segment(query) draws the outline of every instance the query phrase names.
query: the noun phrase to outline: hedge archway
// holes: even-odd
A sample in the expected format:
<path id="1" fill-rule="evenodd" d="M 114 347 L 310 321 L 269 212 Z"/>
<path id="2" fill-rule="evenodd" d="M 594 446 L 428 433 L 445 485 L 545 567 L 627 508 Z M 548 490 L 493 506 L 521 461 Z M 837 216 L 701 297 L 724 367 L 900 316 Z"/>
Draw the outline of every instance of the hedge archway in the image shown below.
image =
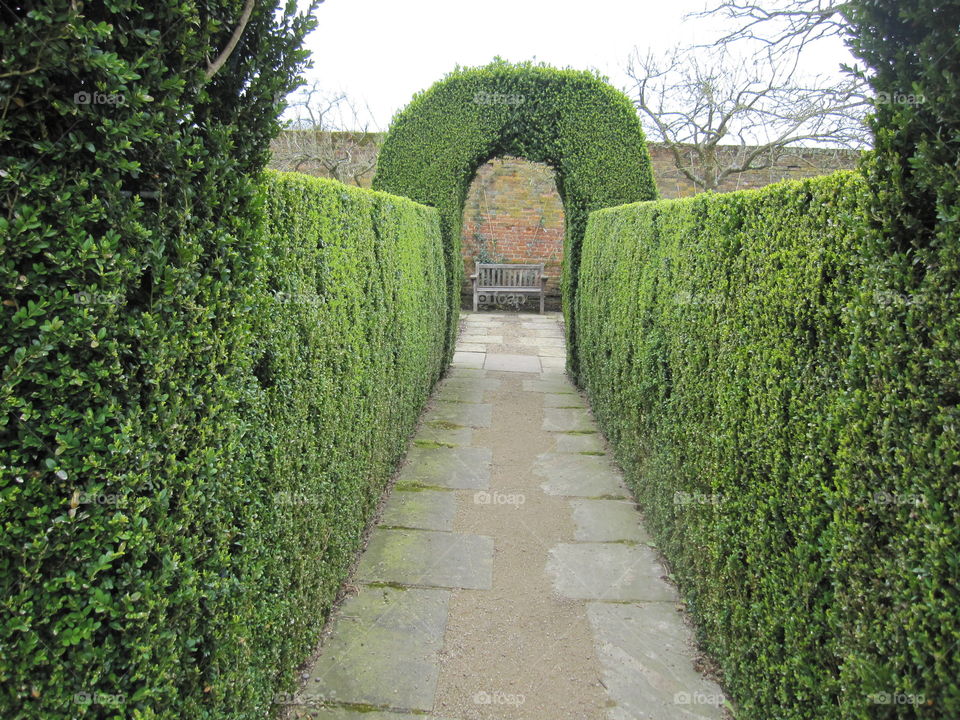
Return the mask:
<path id="1" fill-rule="evenodd" d="M 449 296 L 447 358 L 451 358 L 457 325 L 462 277 L 460 238 L 464 205 L 468 189 L 479 167 L 495 157 L 512 156 L 546 164 L 556 171 L 557 188 L 563 202 L 566 222 L 562 292 L 567 331 L 568 367 L 575 378 L 578 366 L 575 355 L 576 319 L 573 315 L 580 247 L 589 213 L 600 208 L 656 198 L 657 194 L 643 131 L 630 100 L 595 73 L 525 63 L 513 65 L 499 59 L 484 67 L 458 69 L 415 97 L 394 119 L 379 154 L 373 188 L 408 197 L 439 210 L 446 255 Z"/>

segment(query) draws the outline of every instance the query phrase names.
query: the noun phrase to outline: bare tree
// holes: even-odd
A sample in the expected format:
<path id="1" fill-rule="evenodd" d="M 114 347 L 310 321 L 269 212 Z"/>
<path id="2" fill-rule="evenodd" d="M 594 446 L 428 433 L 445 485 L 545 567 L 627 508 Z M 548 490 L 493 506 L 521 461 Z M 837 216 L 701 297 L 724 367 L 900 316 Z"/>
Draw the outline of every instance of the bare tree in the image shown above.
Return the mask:
<path id="1" fill-rule="evenodd" d="M 343 92 L 331 92 L 324 89 L 317 80 L 294 95 L 287 112 L 288 126 L 272 144 L 273 167 L 281 170 L 310 172 L 359 186 L 369 185 L 372 173 L 375 168 L 378 150 L 379 132 L 368 106 L 360 104 Z"/>
<path id="2" fill-rule="evenodd" d="M 663 143 L 671 153 L 677 169 L 699 189 L 715 190 L 731 175 L 770 168 L 794 146 L 858 148 L 866 146 L 868 134 L 863 121 L 867 106 L 860 83 L 855 78 L 833 81 L 820 77 L 803 80 L 793 65 L 766 54 L 747 59 L 733 57 L 724 47 L 708 53 L 702 49 L 674 50 L 662 57 L 635 52 L 628 62 L 627 73 L 633 82 L 632 96 L 651 139 Z"/>
<path id="3" fill-rule="evenodd" d="M 843 38 L 848 28 L 843 14 L 849 3 L 838 0 L 736 0 L 722 0 L 716 7 L 691 15 L 698 18 L 716 17 L 725 18 L 733 28 L 718 40 L 718 44 L 726 46 L 744 42 L 758 46 L 774 56 L 797 55 L 813 43 L 829 38 Z"/>

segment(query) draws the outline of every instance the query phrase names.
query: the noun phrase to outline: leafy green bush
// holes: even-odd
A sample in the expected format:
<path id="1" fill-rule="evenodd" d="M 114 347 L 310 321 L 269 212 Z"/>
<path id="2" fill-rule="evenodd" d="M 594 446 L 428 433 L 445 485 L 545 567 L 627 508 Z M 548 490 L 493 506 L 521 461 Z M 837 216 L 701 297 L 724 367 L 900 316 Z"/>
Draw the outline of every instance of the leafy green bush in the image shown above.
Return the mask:
<path id="1" fill-rule="evenodd" d="M 447 259 L 449 296 L 447 354 L 451 356 L 458 321 L 463 270 L 459 244 L 465 198 L 478 168 L 492 158 L 509 155 L 547 164 L 557 172 L 557 188 L 565 207 L 566 231 L 563 292 L 568 338 L 575 338 L 575 319 L 571 299 L 575 296 L 580 245 L 590 210 L 657 197 L 643 131 L 629 99 L 592 73 L 496 60 L 486 67 L 458 69 L 419 95 L 395 117 L 380 151 L 373 187 L 410 198 L 439 209 Z M 576 358 L 571 357 L 568 363 L 575 372 Z"/>
<path id="2" fill-rule="evenodd" d="M 296 668 L 310 653 L 374 506 L 400 456 L 432 385 L 441 373 L 444 337 L 445 278 L 437 212 L 406 200 L 299 175 L 270 174 L 261 196 L 267 220 L 241 255 L 226 245 L 230 271 L 195 263 L 168 273 L 147 310 L 134 310 L 123 269 L 105 264 L 99 291 L 45 291 L 61 304 L 56 316 L 36 313 L 49 295 L 32 299 L 28 277 L 3 321 L 4 401 L 18 406 L 19 434 L 7 432 L 2 448 L 3 609 L 2 716 L 13 718 L 138 717 L 265 718 L 274 692 L 289 686 Z M 65 333 L 64 328 L 114 317 L 129 339 L 123 346 L 107 333 Z M 40 441 L 45 427 L 66 424 L 50 446 Z M 199 243 L 183 240 L 178 250 L 186 256 L 200 254 Z"/>
<path id="3" fill-rule="evenodd" d="M 861 374 L 877 322 L 895 307 L 917 321 L 954 300 L 955 288 L 926 286 L 927 295 L 903 294 L 875 284 L 878 263 L 900 263 L 896 256 L 883 260 L 863 245 L 868 191 L 860 175 L 841 173 L 828 177 L 770 186 L 761 190 L 631 205 L 592 212 L 584 242 L 578 303 L 581 376 L 593 406 L 698 623 L 707 649 L 717 658 L 743 718 L 955 717 L 960 710 L 957 581 L 957 424 L 944 424 L 955 412 L 941 383 L 953 370 L 934 365 L 921 372 Z M 916 360 L 926 355 L 924 334 L 902 333 L 887 351 Z M 943 327 L 928 326 L 941 358 L 958 356 L 960 342 Z M 885 407 L 887 422 L 861 410 Z"/>
<path id="4" fill-rule="evenodd" d="M 960 48 L 957 44 L 960 6 L 956 1 L 910 0 L 890 4 L 855 0 L 845 7 L 853 23 L 853 49 L 873 69 L 875 153 L 864 169 L 871 192 L 864 252 L 872 286 L 882 303 L 859 306 L 855 323 L 860 331 L 848 364 L 839 473 L 852 494 L 877 486 L 897 496 L 921 496 L 928 506 L 921 512 L 903 512 L 897 523 L 883 522 L 847 507 L 838 515 L 843 559 L 838 585 L 838 611 L 851 619 L 843 635 L 845 658 L 840 674 L 843 684 L 878 693 L 889 687 L 924 688 L 934 705 L 923 717 L 960 717 L 960 407 L 960 85 Z"/>
<path id="5" fill-rule="evenodd" d="M 298 48 L 311 20 L 258 1 L 233 53 L 217 73 L 207 78 L 207 62 L 226 46 L 240 18 L 244 2 L 76 3 L 4 4 L 0 14 L 0 356 L 0 717 L 13 719 L 136 718 L 261 719 L 270 712 L 273 692 L 290 686 L 295 668 L 308 655 L 366 518 L 441 365 L 444 297 L 437 213 L 402 200 L 307 180 L 273 177 L 263 191 L 258 180 L 284 94 L 294 86 L 305 56 Z"/>

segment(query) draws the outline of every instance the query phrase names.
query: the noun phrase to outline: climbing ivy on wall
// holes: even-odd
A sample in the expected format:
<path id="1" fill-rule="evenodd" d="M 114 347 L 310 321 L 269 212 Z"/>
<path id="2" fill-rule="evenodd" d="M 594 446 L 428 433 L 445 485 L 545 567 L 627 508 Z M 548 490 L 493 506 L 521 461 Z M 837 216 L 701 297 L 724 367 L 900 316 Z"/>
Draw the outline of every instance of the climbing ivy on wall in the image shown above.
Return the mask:
<path id="1" fill-rule="evenodd" d="M 374 187 L 439 208 L 448 272 L 448 356 L 452 354 L 462 275 L 460 240 L 464 203 L 470 184 L 479 167 L 494 157 L 513 156 L 547 164 L 557 172 L 557 188 L 564 204 L 566 223 L 563 298 L 569 348 L 575 348 L 576 321 L 573 302 L 576 292 L 580 246 L 589 213 L 600 208 L 655 198 L 657 194 L 642 128 L 630 100 L 594 73 L 524 63 L 513 64 L 497 59 L 486 67 L 458 69 L 419 95 L 395 117 L 380 153 Z M 576 373 L 576 356 L 568 357 L 569 370 Z"/>

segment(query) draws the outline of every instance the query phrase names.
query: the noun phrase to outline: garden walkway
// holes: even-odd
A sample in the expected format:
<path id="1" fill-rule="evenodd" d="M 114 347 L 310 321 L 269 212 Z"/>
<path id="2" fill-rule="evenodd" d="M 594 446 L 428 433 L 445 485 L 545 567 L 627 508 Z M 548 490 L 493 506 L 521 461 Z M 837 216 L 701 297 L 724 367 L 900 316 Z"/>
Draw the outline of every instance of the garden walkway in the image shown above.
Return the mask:
<path id="1" fill-rule="evenodd" d="M 298 695 L 286 698 L 290 717 L 336 720 L 468 720 L 490 718 L 553 720 L 664 720 L 723 717 L 721 689 L 695 669 L 697 655 L 674 588 L 669 582 L 584 400 L 563 372 L 564 345 L 560 314 L 467 313 L 450 375 L 437 387 L 394 488 L 350 583 L 355 589 L 332 616 L 319 655 Z"/>

